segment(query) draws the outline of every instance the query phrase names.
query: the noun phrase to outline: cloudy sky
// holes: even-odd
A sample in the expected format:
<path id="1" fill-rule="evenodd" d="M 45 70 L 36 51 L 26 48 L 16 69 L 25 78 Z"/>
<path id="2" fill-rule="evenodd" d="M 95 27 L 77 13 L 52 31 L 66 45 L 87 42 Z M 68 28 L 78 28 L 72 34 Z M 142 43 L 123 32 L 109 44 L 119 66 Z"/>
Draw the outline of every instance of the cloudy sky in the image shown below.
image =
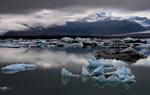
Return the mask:
<path id="1" fill-rule="evenodd" d="M 0 33 L 4 33 L 11 30 L 16 30 L 14 31 L 29 29 L 29 27 L 35 27 L 40 25 L 41 26 L 46 27 L 54 24 L 59 25 L 64 25 L 66 21 L 74 21 L 78 19 L 83 18 L 89 15 L 96 13 L 96 12 L 105 11 L 109 13 L 114 16 L 136 16 L 145 16 L 149 18 L 150 18 L 150 8 L 149 3 L 150 5 L 150 0 L 0 0 Z M 29 25 L 28 26 L 28 27 L 24 25 L 25 24 Z"/>

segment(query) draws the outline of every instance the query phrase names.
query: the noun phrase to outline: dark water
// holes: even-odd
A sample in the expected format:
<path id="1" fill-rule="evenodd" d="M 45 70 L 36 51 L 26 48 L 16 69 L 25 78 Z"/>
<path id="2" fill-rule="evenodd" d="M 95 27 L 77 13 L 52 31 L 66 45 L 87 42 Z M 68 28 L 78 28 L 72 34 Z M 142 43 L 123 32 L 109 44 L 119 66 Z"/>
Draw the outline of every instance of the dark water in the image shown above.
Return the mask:
<path id="1" fill-rule="evenodd" d="M 82 49 L 78 48 L 78 49 L 73 48 L 60 50 L 60 49 L 51 50 L 33 49 L 9 49 L 1 48 L 0 51 L 0 69 L 8 64 L 18 63 L 19 62 L 23 62 L 37 64 L 38 68 L 35 70 L 28 71 L 24 71 L 9 75 L 4 73 L 0 72 L 0 86 L 7 86 L 12 88 L 11 90 L 5 91 L 0 91 L 0 95 L 142 95 L 142 94 L 146 95 L 150 95 L 150 78 L 149 74 L 150 70 L 150 65 L 145 65 L 129 66 L 132 70 L 134 75 L 136 76 L 136 80 L 137 82 L 128 89 L 125 88 L 123 84 L 119 84 L 118 86 L 114 87 L 110 86 L 106 86 L 103 88 L 99 88 L 95 86 L 94 87 L 94 82 L 90 79 L 83 83 L 81 78 L 74 78 L 66 85 L 62 84 L 61 69 L 64 67 L 74 73 L 81 73 L 81 70 L 82 66 L 87 64 L 87 59 L 92 57 L 95 49 Z M 143 64 L 146 60 L 146 63 L 150 63 L 149 58 L 147 59 L 137 62 Z"/>

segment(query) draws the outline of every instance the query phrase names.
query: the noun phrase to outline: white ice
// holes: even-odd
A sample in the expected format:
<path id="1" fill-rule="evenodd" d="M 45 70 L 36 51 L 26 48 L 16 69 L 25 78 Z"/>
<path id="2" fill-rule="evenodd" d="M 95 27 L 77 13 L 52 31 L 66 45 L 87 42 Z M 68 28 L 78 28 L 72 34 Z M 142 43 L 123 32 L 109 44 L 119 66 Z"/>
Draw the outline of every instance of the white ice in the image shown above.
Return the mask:
<path id="1" fill-rule="evenodd" d="M 2 68 L 2 71 L 3 73 L 12 74 L 22 71 L 29 70 L 33 70 L 37 68 L 37 65 L 33 64 L 27 64 L 21 63 L 23 64 L 15 64 L 9 65 L 5 67 Z"/>

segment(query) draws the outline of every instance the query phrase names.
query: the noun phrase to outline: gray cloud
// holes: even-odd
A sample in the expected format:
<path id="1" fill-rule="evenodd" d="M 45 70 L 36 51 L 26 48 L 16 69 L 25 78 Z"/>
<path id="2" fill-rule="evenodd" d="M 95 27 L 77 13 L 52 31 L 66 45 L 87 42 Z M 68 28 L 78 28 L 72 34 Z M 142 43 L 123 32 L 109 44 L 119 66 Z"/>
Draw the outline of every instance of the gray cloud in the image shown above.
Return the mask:
<path id="1" fill-rule="evenodd" d="M 86 10 L 86 8 L 107 8 L 118 9 L 125 10 L 138 11 L 149 10 L 150 8 L 149 3 L 150 5 L 150 0 L 0 0 L 0 13 L 23 13 L 36 10 L 43 9 L 55 9 L 53 10 L 65 9 L 67 11 L 71 11 L 72 8 L 74 10 L 78 7 L 83 7 L 82 11 L 83 10 Z M 71 9 L 70 8 L 71 6 Z"/>

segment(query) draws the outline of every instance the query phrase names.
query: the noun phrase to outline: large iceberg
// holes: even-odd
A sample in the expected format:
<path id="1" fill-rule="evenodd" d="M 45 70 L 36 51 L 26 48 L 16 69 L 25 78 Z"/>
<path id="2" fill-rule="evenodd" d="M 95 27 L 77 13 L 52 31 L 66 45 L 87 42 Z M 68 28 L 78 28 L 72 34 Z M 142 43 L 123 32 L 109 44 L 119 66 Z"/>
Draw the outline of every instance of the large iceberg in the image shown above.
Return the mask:
<path id="1" fill-rule="evenodd" d="M 12 74 L 22 71 L 29 70 L 33 70 L 37 68 L 37 65 L 33 64 L 27 64 L 21 63 L 23 64 L 15 64 L 9 65 L 5 67 L 4 67 L 1 69 L 3 73 Z"/>

